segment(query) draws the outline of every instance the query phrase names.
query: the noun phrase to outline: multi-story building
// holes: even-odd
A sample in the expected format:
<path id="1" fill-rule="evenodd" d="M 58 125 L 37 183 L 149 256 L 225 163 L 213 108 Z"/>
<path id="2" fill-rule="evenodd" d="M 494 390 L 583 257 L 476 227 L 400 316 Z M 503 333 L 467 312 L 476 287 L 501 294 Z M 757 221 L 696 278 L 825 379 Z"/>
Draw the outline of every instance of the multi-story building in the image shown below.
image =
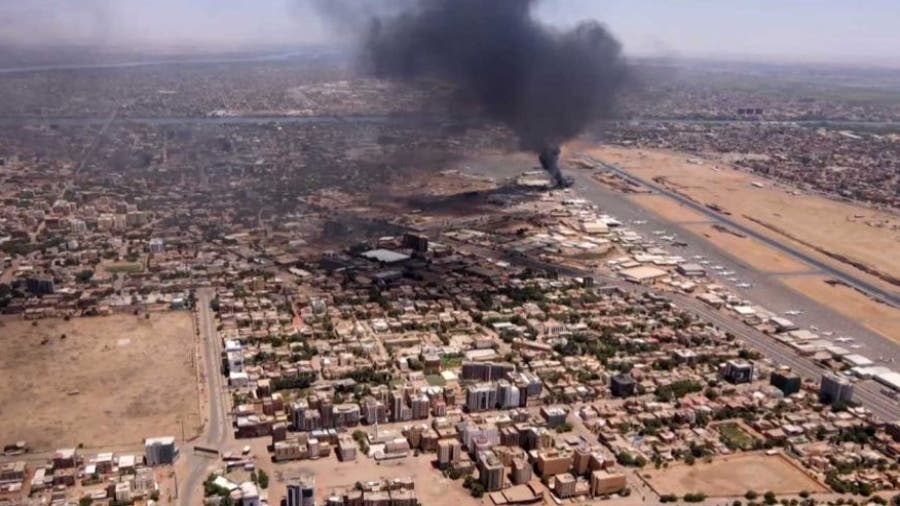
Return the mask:
<path id="1" fill-rule="evenodd" d="M 497 491 L 502 489 L 504 485 L 504 466 L 498 457 L 491 451 L 486 451 L 479 454 L 477 459 L 479 474 L 479 480 L 484 487 L 486 491 Z"/>
<path id="2" fill-rule="evenodd" d="M 734 384 L 747 383 L 753 381 L 754 371 L 754 366 L 751 361 L 733 359 L 726 362 L 722 367 L 721 373 L 724 379 Z"/>
<path id="3" fill-rule="evenodd" d="M 358 425 L 360 422 L 360 408 L 358 404 L 351 404 L 342 404 L 334 405 L 332 411 L 332 423 L 334 428 L 351 427 Z"/>
<path id="4" fill-rule="evenodd" d="M 460 441 L 453 439 L 442 439 L 437 442 L 438 463 L 440 467 L 445 467 L 451 465 L 459 460 L 462 454 L 462 449 Z"/>
<path id="5" fill-rule="evenodd" d="M 507 378 L 507 374 L 515 371 L 515 367 L 513 364 L 492 362 L 469 362 L 463 362 L 460 380 L 489 382 Z"/>
<path id="6" fill-rule="evenodd" d="M 554 478 L 555 484 L 554 489 L 557 496 L 564 499 L 575 496 L 576 490 L 577 479 L 570 473 L 563 473 L 555 476 Z"/>
<path id="7" fill-rule="evenodd" d="M 430 406 L 430 402 L 426 394 L 418 394 L 411 397 L 411 404 L 412 418 L 419 420 L 428 418 L 428 415 Z"/>
<path id="8" fill-rule="evenodd" d="M 788 369 L 779 369 L 772 373 L 770 379 L 770 384 L 781 390 L 784 395 L 787 396 L 794 394 L 800 391 L 802 384 L 801 377 L 793 373 Z"/>
<path id="9" fill-rule="evenodd" d="M 302 399 L 292 403 L 291 407 L 292 423 L 293 429 L 297 431 L 304 431 L 309 432 L 321 428 L 319 410 L 312 409 L 307 401 Z"/>
<path id="10" fill-rule="evenodd" d="M 286 502 L 286 506 L 315 506 L 315 483 L 313 477 L 306 477 L 298 479 L 291 480 L 287 483 Z"/>
<path id="11" fill-rule="evenodd" d="M 481 383 L 469 386 L 467 389 L 466 407 L 469 412 L 472 413 L 495 409 L 497 405 L 497 389 L 493 383 Z"/>
<path id="12" fill-rule="evenodd" d="M 539 451 L 536 460 L 537 469 L 542 477 L 548 477 L 568 472 L 572 466 L 573 460 L 573 456 L 571 451 L 563 448 L 556 448 Z"/>
<path id="13" fill-rule="evenodd" d="M 634 395 L 636 390 L 636 382 L 629 374 L 621 374 L 612 377 L 610 380 L 610 392 L 613 397 L 628 397 Z"/>
<path id="14" fill-rule="evenodd" d="M 546 406 L 541 408 L 540 412 L 542 416 L 546 421 L 549 427 L 556 427 L 566 422 L 567 415 L 567 411 L 563 408 L 559 406 L 552 406 L 548 407 Z"/>
<path id="15" fill-rule="evenodd" d="M 500 408 L 505 409 L 515 408 L 520 406 L 520 396 L 518 387 L 506 380 L 500 380 L 497 387 L 498 392 L 497 397 Z"/>
<path id="16" fill-rule="evenodd" d="M 598 496 L 610 494 L 618 492 L 624 489 L 627 485 L 626 476 L 620 473 L 612 473 L 602 470 L 598 470 L 591 473 L 590 491 L 592 496 Z"/>
<path id="17" fill-rule="evenodd" d="M 528 483 L 533 478 L 533 470 L 531 465 L 525 458 L 515 458 L 512 463 L 512 478 L 513 484 L 518 485 Z"/>
<path id="18" fill-rule="evenodd" d="M 173 464 L 178 455 L 178 449 L 175 443 L 175 437 L 159 437 L 155 438 L 147 438 L 145 441 L 145 458 L 147 465 L 152 466 L 169 464 Z"/>
<path id="19" fill-rule="evenodd" d="M 842 378 L 832 374 L 823 374 L 821 379 L 819 395 L 821 400 L 828 404 L 843 402 L 848 402 L 852 401 L 854 390 L 854 386 L 848 379 Z"/>

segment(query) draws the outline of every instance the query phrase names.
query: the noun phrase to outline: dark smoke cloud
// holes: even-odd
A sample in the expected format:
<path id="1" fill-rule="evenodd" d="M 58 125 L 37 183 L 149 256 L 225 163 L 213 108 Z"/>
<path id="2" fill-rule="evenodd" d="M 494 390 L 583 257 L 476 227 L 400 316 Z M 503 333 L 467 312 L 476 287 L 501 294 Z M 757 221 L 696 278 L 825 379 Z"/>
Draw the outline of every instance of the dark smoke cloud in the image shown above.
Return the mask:
<path id="1" fill-rule="evenodd" d="M 377 20 L 371 32 L 366 48 L 375 74 L 382 77 L 403 78 L 435 77 L 452 82 L 477 101 L 489 116 L 506 124 L 518 134 L 523 147 L 539 151 L 549 146 L 555 146 L 577 135 L 590 121 L 611 112 L 615 94 L 623 83 L 626 67 L 619 43 L 597 22 L 584 22 L 569 32 L 557 32 L 536 21 L 531 14 L 534 0 L 422 0 L 401 15 Z"/>
<path id="2" fill-rule="evenodd" d="M 523 148 L 542 153 L 541 163 L 561 183 L 556 161 L 560 144 L 576 136 L 593 120 L 609 115 L 612 111 L 616 94 L 625 82 L 627 68 L 619 44 L 603 26 L 593 21 L 583 22 L 570 31 L 556 31 L 532 17 L 535 0 L 429 0 L 407 1 L 395 0 L 386 3 L 403 9 L 396 15 L 372 16 L 364 43 L 364 58 L 371 72 L 378 77 L 404 79 L 437 78 L 455 84 L 465 97 L 476 102 L 487 116 L 508 125 L 517 135 Z M 332 17 L 358 20 L 359 13 L 343 15 L 344 1 L 327 1 Z"/>

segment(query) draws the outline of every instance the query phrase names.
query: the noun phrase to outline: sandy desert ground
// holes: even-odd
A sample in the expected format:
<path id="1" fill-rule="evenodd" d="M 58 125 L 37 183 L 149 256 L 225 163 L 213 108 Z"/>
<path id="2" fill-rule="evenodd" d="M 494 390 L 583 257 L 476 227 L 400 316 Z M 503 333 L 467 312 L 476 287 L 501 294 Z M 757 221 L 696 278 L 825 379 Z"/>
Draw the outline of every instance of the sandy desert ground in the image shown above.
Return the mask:
<path id="1" fill-rule="evenodd" d="M 190 313 L 184 312 L 153 313 L 149 318 L 128 315 L 62 320 L 40 320 L 35 327 L 31 321 L 9 317 L 0 319 L 0 373 L 4 379 L 0 384 L 0 424 L 4 441 L 26 440 L 35 451 L 45 451 L 82 444 L 87 448 L 124 446 L 137 444 L 147 437 L 169 435 L 181 438 L 182 420 L 187 438 L 198 431 L 199 419 L 197 382 L 192 363 L 194 333 Z"/>
<path id="2" fill-rule="evenodd" d="M 777 494 L 797 493 L 805 490 L 812 493 L 827 492 L 826 488 L 780 454 L 769 456 L 762 453 L 741 453 L 714 459 L 710 462 L 698 461 L 695 465 L 677 464 L 666 469 L 646 471 L 642 473 L 657 492 L 661 494 L 674 494 L 680 497 L 688 493 L 703 493 L 711 497 L 726 497 L 743 495 L 749 490 L 754 490 L 761 494 L 766 491 L 772 491 Z"/>

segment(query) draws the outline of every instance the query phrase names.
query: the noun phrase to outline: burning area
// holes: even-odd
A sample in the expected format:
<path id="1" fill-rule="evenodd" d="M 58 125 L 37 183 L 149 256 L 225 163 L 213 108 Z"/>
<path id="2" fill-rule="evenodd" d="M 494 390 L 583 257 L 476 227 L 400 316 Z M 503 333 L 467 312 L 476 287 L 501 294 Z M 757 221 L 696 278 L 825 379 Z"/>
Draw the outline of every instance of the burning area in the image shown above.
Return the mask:
<path id="1" fill-rule="evenodd" d="M 536 20 L 533 15 L 535 0 L 411 0 L 396 3 L 394 12 L 371 15 L 369 32 L 364 40 L 363 52 L 365 68 L 376 77 L 405 80 L 437 79 L 452 83 L 467 102 L 474 102 L 488 118 L 501 122 L 514 131 L 522 149 L 538 153 L 542 167 L 548 171 L 557 185 L 566 184 L 557 164 L 560 145 L 576 136 L 593 121 L 611 115 L 617 93 L 626 82 L 627 66 L 618 41 L 597 21 L 585 21 L 568 31 L 557 30 Z M 338 12 L 331 6 L 330 15 Z"/>

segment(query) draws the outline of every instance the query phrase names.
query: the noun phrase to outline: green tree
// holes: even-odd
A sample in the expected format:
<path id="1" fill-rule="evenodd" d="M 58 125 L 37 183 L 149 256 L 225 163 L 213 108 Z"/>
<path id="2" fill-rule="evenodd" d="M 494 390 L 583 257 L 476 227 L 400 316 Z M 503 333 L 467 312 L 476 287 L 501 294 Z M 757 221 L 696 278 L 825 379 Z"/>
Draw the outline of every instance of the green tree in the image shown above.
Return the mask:
<path id="1" fill-rule="evenodd" d="M 267 489 L 269 484 L 269 478 L 267 474 L 264 470 L 260 469 L 257 474 L 258 484 L 262 489 Z"/>

